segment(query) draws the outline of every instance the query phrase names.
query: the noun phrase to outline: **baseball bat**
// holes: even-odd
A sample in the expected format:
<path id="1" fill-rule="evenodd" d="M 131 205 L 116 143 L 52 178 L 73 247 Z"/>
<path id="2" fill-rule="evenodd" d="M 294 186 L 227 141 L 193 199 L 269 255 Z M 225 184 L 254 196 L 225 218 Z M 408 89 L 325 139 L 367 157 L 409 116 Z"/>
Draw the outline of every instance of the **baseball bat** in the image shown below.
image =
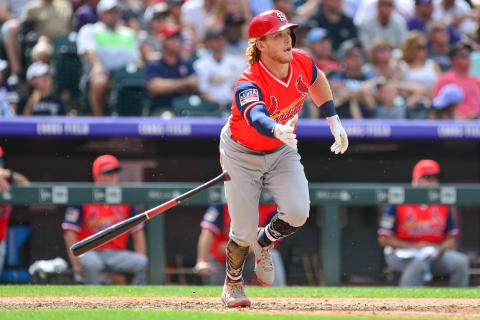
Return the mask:
<path id="1" fill-rule="evenodd" d="M 201 192 L 221 182 L 231 180 L 229 175 L 225 170 L 223 173 L 211 180 L 189 191 L 153 208 L 118 223 L 94 234 L 72 245 L 71 250 L 76 257 L 88 251 L 98 247 L 119 236 L 136 226 L 173 207 Z"/>

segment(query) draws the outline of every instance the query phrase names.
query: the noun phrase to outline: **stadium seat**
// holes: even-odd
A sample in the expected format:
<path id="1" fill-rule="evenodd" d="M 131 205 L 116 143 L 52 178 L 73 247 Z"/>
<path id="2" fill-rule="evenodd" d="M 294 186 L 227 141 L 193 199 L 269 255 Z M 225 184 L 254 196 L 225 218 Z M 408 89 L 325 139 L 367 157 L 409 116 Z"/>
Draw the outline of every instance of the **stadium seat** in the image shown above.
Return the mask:
<path id="1" fill-rule="evenodd" d="M 195 95 L 188 95 L 179 97 L 172 100 L 172 104 L 174 112 L 176 116 L 185 117 L 203 117 L 201 116 L 220 117 L 221 113 L 218 103 L 209 102 L 198 95 L 194 94 Z"/>
<path id="2" fill-rule="evenodd" d="M 136 67 L 133 63 L 121 69 L 111 72 L 112 89 L 110 97 L 109 105 L 112 115 L 125 116 L 138 116 L 147 115 L 148 113 L 146 101 L 146 95 L 144 69 Z"/>

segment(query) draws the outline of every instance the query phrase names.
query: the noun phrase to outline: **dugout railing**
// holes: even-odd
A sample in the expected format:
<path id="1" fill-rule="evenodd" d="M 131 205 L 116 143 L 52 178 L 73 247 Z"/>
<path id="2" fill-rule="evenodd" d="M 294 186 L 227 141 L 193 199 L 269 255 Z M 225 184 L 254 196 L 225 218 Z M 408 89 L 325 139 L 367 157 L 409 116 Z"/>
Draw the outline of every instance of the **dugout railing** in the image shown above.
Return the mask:
<path id="1" fill-rule="evenodd" d="M 326 286 L 340 285 L 341 279 L 341 241 L 340 206 L 380 206 L 388 204 L 417 203 L 439 203 L 460 206 L 471 206 L 480 205 L 480 184 L 452 184 L 426 188 L 416 187 L 406 184 L 381 184 L 359 183 L 340 184 L 328 183 L 309 183 L 312 206 L 319 206 L 323 207 L 322 235 L 319 255 L 322 259 L 322 271 Z M 157 183 L 127 184 L 104 186 L 95 185 L 90 183 L 33 183 L 28 186 L 13 186 L 9 192 L 0 194 L 0 203 L 8 203 L 16 205 L 46 204 L 57 205 L 76 205 L 84 203 L 117 203 L 144 204 L 149 208 L 169 200 L 199 185 L 201 183 Z M 165 280 L 166 261 L 165 256 L 165 224 L 164 215 L 159 215 L 146 224 L 149 262 L 149 279 L 151 284 L 163 284 Z M 186 201 L 180 205 L 205 205 L 223 202 L 223 188 L 216 186 Z M 273 198 L 267 193 L 262 193 L 261 202 L 271 202 Z"/>

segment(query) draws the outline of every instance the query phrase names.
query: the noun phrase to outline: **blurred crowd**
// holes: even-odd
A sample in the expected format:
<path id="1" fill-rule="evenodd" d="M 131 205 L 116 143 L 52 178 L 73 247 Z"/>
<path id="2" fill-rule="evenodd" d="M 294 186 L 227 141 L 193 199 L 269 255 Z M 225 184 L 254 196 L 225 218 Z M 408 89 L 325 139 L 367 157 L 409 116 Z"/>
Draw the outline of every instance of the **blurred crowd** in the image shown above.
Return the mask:
<path id="1" fill-rule="evenodd" d="M 0 116 L 5 117 L 37 115 L 156 116 L 167 118 L 178 116 L 228 116 L 233 96 L 233 87 L 242 71 L 248 67 L 245 54 L 248 43 L 247 31 L 250 20 L 260 12 L 274 8 L 284 12 L 290 21 L 299 25 L 295 30 L 298 47 L 308 52 L 319 69 L 323 71 L 329 80 L 338 114 L 343 118 L 424 119 L 477 119 L 480 113 L 480 0 L 176 0 L 0 0 Z M 301 115 L 305 118 L 322 117 L 312 102 L 308 100 Z"/>

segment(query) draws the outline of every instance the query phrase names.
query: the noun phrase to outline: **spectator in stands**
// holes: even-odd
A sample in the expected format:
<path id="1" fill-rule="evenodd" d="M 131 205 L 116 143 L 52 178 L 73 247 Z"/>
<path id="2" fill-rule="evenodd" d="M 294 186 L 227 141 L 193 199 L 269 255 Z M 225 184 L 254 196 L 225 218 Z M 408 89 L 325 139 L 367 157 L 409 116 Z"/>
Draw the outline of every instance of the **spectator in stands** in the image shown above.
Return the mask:
<path id="1" fill-rule="evenodd" d="M 360 90 L 363 83 L 368 80 L 367 76 L 363 71 L 362 67 L 364 63 L 364 54 L 360 42 L 355 39 L 344 41 L 338 51 L 338 59 L 343 63 L 343 69 L 339 72 L 334 72 L 329 80 L 332 87 L 337 114 L 341 117 L 358 119 L 371 117 L 372 110 L 368 110 L 363 103 L 362 97 L 360 95 Z"/>
<path id="2" fill-rule="evenodd" d="M 163 38 L 162 45 L 163 50 L 161 59 L 149 62 L 146 66 L 146 76 L 147 88 L 150 98 L 152 115 L 166 117 L 168 118 L 174 116 L 173 112 L 172 99 L 179 96 L 192 93 L 196 91 L 198 86 L 197 77 L 194 73 L 193 67 L 191 63 L 183 60 L 180 55 L 182 49 L 181 45 L 180 28 L 175 25 L 166 25 L 161 29 L 160 34 Z"/>
<path id="3" fill-rule="evenodd" d="M 27 4 L 22 15 L 22 24 L 31 26 L 31 29 L 37 36 L 45 36 L 53 40 L 56 37 L 64 35 L 70 32 L 72 28 L 72 11 L 71 4 L 66 0 L 33 0 Z"/>
<path id="4" fill-rule="evenodd" d="M 16 111 L 19 98 L 18 94 L 14 86 L 9 85 L 5 78 L 4 79 L 5 71 L 8 66 L 8 62 L 0 59 L 0 117 L 11 117 L 15 116 Z"/>
<path id="5" fill-rule="evenodd" d="M 182 7 L 182 11 L 181 15 L 182 25 L 186 27 L 191 29 L 195 34 L 197 42 L 202 42 L 204 38 L 207 27 L 207 21 L 211 19 L 210 17 L 213 16 L 216 0 L 188 0 Z"/>
<path id="6" fill-rule="evenodd" d="M 96 7 L 100 0 L 86 0 L 86 2 L 75 11 L 73 19 L 73 25 L 75 30 L 78 31 L 86 24 L 92 24 L 98 22 L 98 16 L 96 11 Z"/>
<path id="7" fill-rule="evenodd" d="M 449 40 L 451 44 L 455 43 L 460 40 L 460 35 L 456 29 L 438 20 L 434 21 L 432 17 L 434 6 L 433 0 L 415 0 L 415 16 L 411 17 L 407 20 L 407 23 L 409 31 L 420 31 L 426 35 L 431 33 L 432 24 L 438 23 L 445 27 L 449 35 Z"/>
<path id="8" fill-rule="evenodd" d="M 362 24 L 359 25 L 359 38 L 365 50 L 370 50 L 371 46 L 375 40 L 382 39 L 387 40 L 395 47 L 401 47 L 407 33 L 407 27 L 405 19 L 400 15 L 394 11 L 394 0 L 378 0 L 378 14 L 371 19 L 364 20 Z"/>
<path id="9" fill-rule="evenodd" d="M 388 80 L 400 80 L 405 78 L 405 70 L 406 66 L 402 61 L 392 57 L 392 53 L 393 49 L 391 44 L 387 41 L 382 39 L 380 39 L 373 42 L 372 46 L 369 52 L 369 62 L 365 64 L 364 69 L 369 79 L 381 76 Z"/>
<path id="10" fill-rule="evenodd" d="M 10 85 L 16 85 L 19 83 L 20 77 L 23 72 L 23 64 L 20 45 L 18 38 L 21 23 L 20 18 L 26 5 L 34 0 L 0 0 L 0 23 L 2 23 L 1 29 L 2 39 L 4 43 L 6 52 L 10 66 L 10 72 L 11 74 L 8 80 Z"/>
<path id="11" fill-rule="evenodd" d="M 408 31 L 417 30 L 425 33 L 427 24 L 429 23 L 432 16 L 433 10 L 433 0 L 415 0 L 415 15 L 407 20 Z"/>
<path id="12" fill-rule="evenodd" d="M 198 79 L 198 87 L 202 97 L 208 101 L 219 104 L 220 111 L 229 111 L 228 107 L 232 104 L 232 93 L 236 82 L 241 74 L 248 66 L 244 59 L 231 54 L 225 53 L 226 42 L 222 30 L 211 29 L 207 31 L 205 38 L 205 45 L 209 52 L 205 56 L 194 62 L 193 66 Z"/>
<path id="13" fill-rule="evenodd" d="M 237 56 L 243 58 L 245 57 L 245 53 L 248 46 L 248 43 L 242 36 L 243 29 L 246 21 L 244 16 L 240 14 L 228 14 L 225 19 L 225 25 L 224 34 L 226 38 L 227 42 L 226 52 Z"/>
<path id="14" fill-rule="evenodd" d="M 463 101 L 464 97 L 464 93 L 457 85 L 453 84 L 447 84 L 442 88 L 432 102 L 432 110 L 429 115 L 429 119 L 454 119 L 455 117 L 454 112 L 459 103 Z"/>
<path id="15" fill-rule="evenodd" d="M 310 30 L 307 35 L 307 40 L 308 50 L 316 66 L 322 71 L 326 73 L 332 70 L 339 71 L 341 67 L 340 63 L 334 59 L 332 49 L 332 43 L 327 30 L 323 28 L 317 27 Z"/>
<path id="16" fill-rule="evenodd" d="M 239 15 L 244 17 L 248 22 L 252 18 L 249 6 L 248 0 L 216 0 L 214 9 L 213 14 L 208 18 L 206 29 L 224 29 L 227 16 L 232 15 Z M 247 39 L 247 33 L 248 31 L 245 25 L 242 31 L 241 35 L 243 39 Z"/>
<path id="17" fill-rule="evenodd" d="M 401 205 L 390 205 L 385 208 L 378 232 L 380 245 L 384 248 L 386 263 L 393 269 L 402 273 L 398 284 L 403 287 L 410 286 L 423 286 L 425 282 L 430 280 L 432 275 L 449 276 L 449 285 L 456 287 L 467 287 L 469 282 L 469 261 L 467 256 L 455 250 L 456 238 L 459 231 L 454 222 L 451 208 L 446 205 L 430 204 L 405 204 Z M 441 171 L 439 165 L 435 160 L 425 159 L 420 161 L 413 167 L 412 182 L 413 186 L 426 187 L 439 185 Z"/>
<path id="18" fill-rule="evenodd" d="M 425 97 L 432 98 L 432 90 L 441 72 L 441 71 L 437 64 L 432 60 L 427 58 L 427 42 L 425 36 L 421 33 L 417 31 L 412 31 L 408 33 L 403 46 L 403 59 L 406 63 L 407 67 L 406 72 L 406 78 L 405 80 L 416 84 L 424 89 L 424 93 Z"/>
<path id="19" fill-rule="evenodd" d="M 294 8 L 293 1 L 291 0 L 273 0 L 274 9 L 282 12 L 285 13 L 289 21 L 293 20 L 294 19 L 296 14 Z"/>
<path id="20" fill-rule="evenodd" d="M 20 100 L 17 114 L 26 116 L 37 115 L 52 116 L 65 115 L 65 111 L 64 106 L 60 98 L 55 95 L 53 88 L 53 84 L 51 70 L 49 66 L 41 62 L 35 62 L 27 69 L 27 80 L 32 88 L 32 90 L 29 96 Z"/>
<path id="21" fill-rule="evenodd" d="M 441 21 L 455 28 L 461 34 L 467 35 L 471 35 L 475 32 L 478 24 L 474 21 L 478 19 L 478 10 L 473 10 L 467 1 L 463 0 L 437 0 L 434 7 L 433 20 L 437 21 Z"/>
<path id="22" fill-rule="evenodd" d="M 352 19 L 346 16 L 342 11 L 342 0 L 324 0 L 321 5 L 321 9 L 312 17 L 312 23 L 327 30 L 330 37 L 331 37 L 333 49 L 337 50 L 342 42 L 349 39 L 356 38 L 357 36 L 357 28 L 353 23 Z"/>
<path id="23" fill-rule="evenodd" d="M 93 115 L 98 116 L 105 114 L 108 99 L 109 85 L 109 72 L 114 70 L 123 68 L 129 64 L 139 63 L 139 53 L 136 36 L 133 30 L 120 25 L 120 18 L 118 4 L 118 0 L 101 0 L 98 4 L 96 9 L 100 20 L 94 24 L 86 24 L 80 31 L 77 40 L 77 50 L 79 55 L 83 57 L 83 62 L 85 71 L 84 82 L 86 82 L 85 87 L 88 87 L 88 99 Z"/>
<path id="24" fill-rule="evenodd" d="M 85 284 L 100 284 L 102 272 L 111 272 L 124 273 L 133 275 L 132 284 L 141 285 L 146 283 L 147 258 L 146 253 L 146 241 L 142 223 L 130 231 L 97 248 L 77 257 L 72 254 L 71 250 L 67 250 L 71 263 L 77 279 L 81 278 Z M 127 204 L 84 204 L 80 206 L 71 206 L 67 208 L 64 221 L 62 226 L 66 248 L 69 248 L 76 242 L 126 219 L 136 214 L 132 206 Z M 96 184 L 103 185 L 118 184 L 120 180 L 120 166 L 117 158 L 111 155 L 102 155 L 95 160 L 92 167 L 93 178 Z M 127 249 L 127 241 L 130 233 L 132 237 L 135 253 Z"/>
<path id="25" fill-rule="evenodd" d="M 228 206 L 226 205 L 214 205 L 209 207 L 206 212 L 201 223 L 201 232 L 198 240 L 197 249 L 197 262 L 193 270 L 203 277 L 203 283 L 207 285 L 223 285 L 226 275 L 225 265 L 226 261 L 226 248 L 229 237 L 230 227 L 231 222 L 228 211 Z M 280 253 L 275 248 L 271 251 L 274 264 L 275 274 L 274 286 L 286 286 L 286 281 L 285 271 Z M 259 205 L 259 226 L 265 226 L 270 220 L 276 212 L 276 205 Z M 255 256 L 250 254 L 245 263 L 244 273 L 250 273 L 245 276 L 246 281 L 253 283 L 254 271 L 253 273 Z"/>
<path id="26" fill-rule="evenodd" d="M 361 96 L 365 105 L 375 114 L 375 118 L 382 119 L 394 119 L 417 118 L 426 118 L 428 113 L 425 106 L 422 103 L 423 95 L 423 90 L 416 85 L 392 79 L 387 79 L 383 77 L 378 77 L 363 83 L 361 90 Z"/>
<path id="27" fill-rule="evenodd" d="M 51 40 L 45 36 L 40 36 L 40 37 L 37 42 L 33 47 L 31 51 L 31 56 L 32 62 L 41 62 L 46 64 L 50 64 L 51 60 L 50 62 L 53 52 L 53 48 Z"/>
<path id="28" fill-rule="evenodd" d="M 15 184 L 28 184 L 29 182 L 27 178 L 23 175 L 19 173 L 9 169 L 5 169 L 5 155 L 3 150 L 0 145 L 0 194 L 4 192 L 8 192 L 10 189 L 10 185 Z M 9 220 L 12 210 L 12 205 L 8 204 L 0 204 L 0 274 L 2 273 L 6 251 L 6 243 L 8 224 Z"/>
<path id="29" fill-rule="evenodd" d="M 142 59 L 146 64 L 146 62 L 159 59 L 161 55 L 161 50 L 160 43 L 158 38 L 158 34 L 166 22 L 166 20 L 168 13 L 168 7 L 166 3 L 157 3 L 149 7 L 148 7 L 145 13 L 144 21 L 148 24 L 148 30 L 140 35 L 140 43 L 139 48 Z"/>
<path id="30" fill-rule="evenodd" d="M 450 41 L 450 34 L 447 27 L 443 22 L 439 21 L 435 21 L 430 23 L 427 29 L 428 31 L 428 53 L 427 58 L 433 60 L 439 67 L 442 72 L 449 70 L 451 67 L 451 62 L 449 54 L 451 48 Z"/>
<path id="31" fill-rule="evenodd" d="M 166 0 L 168 14 L 167 21 L 165 21 L 169 24 L 174 24 L 178 26 L 181 26 L 181 9 L 184 2 L 184 0 Z"/>
<path id="32" fill-rule="evenodd" d="M 446 85 L 452 83 L 457 85 L 464 93 L 464 100 L 459 104 L 455 110 L 455 117 L 461 119 L 472 119 L 477 118 L 480 114 L 480 85 L 479 80 L 469 74 L 470 63 L 471 63 L 470 57 L 471 47 L 464 43 L 459 43 L 451 49 L 450 54 L 452 65 L 452 69 L 443 73 L 438 79 L 435 85 L 433 92 L 434 96 L 437 96 L 440 90 Z"/>
<path id="33" fill-rule="evenodd" d="M 249 0 L 250 12 L 251 10 L 252 16 L 255 16 L 265 11 L 273 9 L 273 0 L 264 0 L 260 1 L 256 0 Z"/>
<path id="34" fill-rule="evenodd" d="M 363 22 L 374 17 L 378 15 L 378 0 L 362 0 L 358 6 L 353 19 L 356 26 L 360 26 Z M 408 19 L 414 15 L 414 1 L 410 0 L 394 0 L 394 6 L 395 12 L 401 15 L 404 19 Z"/>

